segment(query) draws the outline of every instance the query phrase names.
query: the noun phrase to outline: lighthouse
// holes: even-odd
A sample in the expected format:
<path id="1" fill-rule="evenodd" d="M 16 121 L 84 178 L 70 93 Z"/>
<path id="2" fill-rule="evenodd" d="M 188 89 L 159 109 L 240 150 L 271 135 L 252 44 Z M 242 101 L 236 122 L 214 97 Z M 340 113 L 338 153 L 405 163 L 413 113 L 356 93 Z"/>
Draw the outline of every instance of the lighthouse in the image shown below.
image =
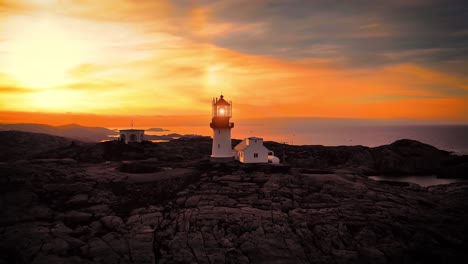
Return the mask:
<path id="1" fill-rule="evenodd" d="M 218 162 L 225 162 L 233 160 L 232 146 L 231 139 L 231 130 L 234 126 L 234 123 L 230 122 L 230 118 L 232 117 L 232 102 L 228 103 L 222 94 L 219 99 L 217 98 L 213 98 L 212 105 L 212 121 L 209 126 L 213 129 L 213 139 L 211 161 Z"/>

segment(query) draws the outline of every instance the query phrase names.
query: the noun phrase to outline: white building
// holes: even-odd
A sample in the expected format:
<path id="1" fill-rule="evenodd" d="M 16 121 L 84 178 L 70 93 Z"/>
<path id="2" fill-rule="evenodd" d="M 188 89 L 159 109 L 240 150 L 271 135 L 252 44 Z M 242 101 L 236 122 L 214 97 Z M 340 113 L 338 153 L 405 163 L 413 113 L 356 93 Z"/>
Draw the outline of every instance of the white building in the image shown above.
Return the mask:
<path id="1" fill-rule="evenodd" d="M 120 133 L 119 140 L 119 141 L 123 142 L 126 144 L 128 144 L 130 142 L 142 142 L 144 139 L 144 130 L 132 129 L 127 129 L 123 130 L 119 130 L 119 135 Z"/>
<path id="2" fill-rule="evenodd" d="M 268 163 L 279 164 L 279 158 L 275 157 L 273 152 L 267 149 L 263 144 L 263 139 L 256 137 L 249 137 L 251 138 L 246 138 L 237 145 L 234 149 L 236 153 L 235 158 L 243 163 Z"/>
<path id="3" fill-rule="evenodd" d="M 231 135 L 231 130 L 234 126 L 234 123 L 230 122 L 230 118 L 232 117 L 232 102 L 228 103 L 224 98 L 222 94 L 219 99 L 213 99 L 212 106 L 212 121 L 209 126 L 213 129 L 213 139 L 211 161 L 215 161 L 220 162 L 226 161 L 233 160 L 232 148 Z"/>

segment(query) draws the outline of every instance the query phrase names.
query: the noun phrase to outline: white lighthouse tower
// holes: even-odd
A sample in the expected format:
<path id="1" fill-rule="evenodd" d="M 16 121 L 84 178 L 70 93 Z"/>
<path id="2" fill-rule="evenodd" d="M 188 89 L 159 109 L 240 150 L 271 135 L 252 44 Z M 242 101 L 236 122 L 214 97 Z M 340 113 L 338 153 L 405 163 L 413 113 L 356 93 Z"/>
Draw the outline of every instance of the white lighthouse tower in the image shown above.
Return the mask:
<path id="1" fill-rule="evenodd" d="M 213 99 L 212 106 L 212 121 L 209 126 L 213 129 L 213 139 L 211 161 L 220 162 L 224 162 L 228 161 L 233 160 L 232 146 L 231 139 L 231 130 L 234 126 L 234 123 L 230 122 L 230 118 L 232 117 L 232 102 L 229 103 L 225 100 L 223 95 L 221 95 L 220 98 Z"/>

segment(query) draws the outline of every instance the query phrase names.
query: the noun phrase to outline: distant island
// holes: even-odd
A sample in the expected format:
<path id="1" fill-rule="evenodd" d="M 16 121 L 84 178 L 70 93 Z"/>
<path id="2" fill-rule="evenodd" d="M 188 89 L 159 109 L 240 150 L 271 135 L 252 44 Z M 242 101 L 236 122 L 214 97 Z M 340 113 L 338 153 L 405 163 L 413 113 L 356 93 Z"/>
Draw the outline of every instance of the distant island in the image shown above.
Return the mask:
<path id="1" fill-rule="evenodd" d="M 150 129 L 146 129 L 145 131 L 158 132 L 170 131 L 171 130 L 160 128 L 148 128 Z"/>
<path id="2" fill-rule="evenodd" d="M 399 140 L 391 144 L 372 148 L 361 146 L 295 146 L 265 141 L 267 147 L 286 160 L 282 165 L 227 163 L 209 163 L 212 138 L 200 136 L 181 137 L 159 143 L 149 142 L 127 144 L 117 141 L 94 143 L 40 133 L 17 131 L 0 131 L 0 196 L 2 203 L 0 214 L 0 263 L 189 263 L 195 259 L 199 263 L 336 263 L 455 263 L 467 259 L 468 235 L 465 231 L 468 218 L 468 182 L 426 187 L 408 183 L 380 182 L 368 179 L 366 175 L 421 175 L 436 174 L 442 177 L 467 177 L 468 156 L 459 156 L 414 140 Z M 234 146 L 241 140 L 233 140 Z"/>
<path id="3" fill-rule="evenodd" d="M 119 134 L 119 130 L 114 130 L 102 127 L 89 127 L 76 124 L 71 124 L 58 126 L 54 126 L 42 124 L 24 123 L 20 123 L 18 124 L 0 124 L 0 131 L 7 131 L 12 130 L 39 133 L 43 133 L 58 136 L 69 138 L 85 142 L 97 142 L 116 139 Z M 168 135 L 145 135 L 146 140 L 169 140 L 183 135 L 172 133 Z M 159 132 L 165 132 L 170 130 L 159 128 L 151 128 L 146 131 Z"/>
<path id="4" fill-rule="evenodd" d="M 113 136 L 118 136 L 118 131 L 113 130 L 101 127 L 89 127 L 83 126 L 76 124 L 71 124 L 59 126 L 54 126 L 42 124 L 25 123 L 21 124 L 0 124 L 0 131 L 14 130 L 19 131 L 31 132 L 38 133 L 44 133 L 57 136 L 65 137 L 81 141 L 88 142 L 97 142 L 111 138 Z"/>

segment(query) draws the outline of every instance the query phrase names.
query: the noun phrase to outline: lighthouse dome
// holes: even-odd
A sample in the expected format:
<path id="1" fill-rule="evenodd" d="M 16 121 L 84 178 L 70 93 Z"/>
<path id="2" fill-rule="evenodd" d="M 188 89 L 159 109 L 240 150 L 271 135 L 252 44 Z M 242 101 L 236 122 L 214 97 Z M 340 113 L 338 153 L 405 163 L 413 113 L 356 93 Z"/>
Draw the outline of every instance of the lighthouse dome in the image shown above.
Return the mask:
<path id="1" fill-rule="evenodd" d="M 221 95 L 220 98 L 221 99 L 219 99 L 215 102 L 215 106 L 222 106 L 224 105 L 229 106 L 230 104 L 225 100 L 223 95 Z"/>

